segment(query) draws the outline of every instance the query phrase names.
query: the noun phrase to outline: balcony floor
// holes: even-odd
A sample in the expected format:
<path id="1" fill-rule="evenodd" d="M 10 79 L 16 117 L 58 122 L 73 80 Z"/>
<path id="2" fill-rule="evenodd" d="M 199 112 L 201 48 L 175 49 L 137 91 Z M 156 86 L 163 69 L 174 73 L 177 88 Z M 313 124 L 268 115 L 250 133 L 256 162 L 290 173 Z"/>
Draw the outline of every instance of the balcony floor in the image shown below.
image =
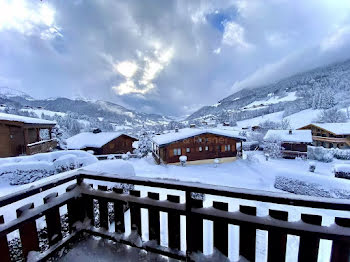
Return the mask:
<path id="1" fill-rule="evenodd" d="M 78 262 L 82 261 L 87 262 L 122 262 L 145 261 L 159 262 L 172 261 L 179 261 L 177 260 L 171 259 L 152 253 L 148 252 L 135 248 L 130 247 L 97 237 L 89 237 L 75 244 L 73 248 L 60 258 L 55 261 L 62 262 Z"/>

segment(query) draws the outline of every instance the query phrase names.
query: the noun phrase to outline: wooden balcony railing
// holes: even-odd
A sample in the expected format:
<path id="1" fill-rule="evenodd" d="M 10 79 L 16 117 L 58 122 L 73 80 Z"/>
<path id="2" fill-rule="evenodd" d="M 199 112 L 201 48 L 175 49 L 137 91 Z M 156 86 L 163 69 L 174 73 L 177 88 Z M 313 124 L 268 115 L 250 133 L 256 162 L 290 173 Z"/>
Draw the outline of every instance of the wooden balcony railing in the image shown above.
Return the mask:
<path id="1" fill-rule="evenodd" d="M 203 219 L 213 221 L 213 246 L 225 256 L 229 253 L 228 239 L 229 235 L 229 225 L 236 225 L 240 227 L 239 240 L 239 254 L 250 261 L 255 261 L 256 249 L 256 229 L 268 231 L 267 250 L 268 261 L 285 261 L 286 253 L 287 235 L 300 236 L 298 261 L 317 261 L 320 239 L 333 240 L 331 261 L 350 261 L 350 218 L 336 217 L 333 226 L 321 226 L 322 216 L 301 213 L 301 220 L 296 222 L 288 221 L 288 206 L 293 206 L 342 211 L 350 211 L 350 200 L 329 199 L 235 188 L 169 180 L 134 177 L 129 178 L 85 173 L 71 174 L 35 187 L 0 198 L 0 207 L 10 206 L 21 200 L 34 196 L 48 190 L 56 189 L 70 183 L 64 194 L 52 193 L 43 198 L 43 205 L 36 207 L 31 202 L 16 210 L 18 219 L 5 223 L 2 217 L 0 221 L 0 253 L 1 261 L 11 261 L 11 249 L 8 244 L 7 235 L 19 229 L 23 258 L 31 251 L 39 251 L 39 238 L 35 220 L 45 216 L 49 249 L 35 255 L 37 261 L 45 261 L 63 247 L 83 233 L 94 235 L 148 251 L 177 259 L 189 261 L 195 260 L 193 254 L 203 252 Z M 131 232 L 142 236 L 142 223 L 141 208 L 148 209 L 149 242 L 136 243 L 125 235 L 125 224 L 124 216 L 125 206 L 130 207 Z M 203 200 L 193 199 L 193 192 L 212 196 L 225 197 L 236 200 L 240 203 L 239 210 L 234 212 L 228 211 L 228 202 L 213 201 L 212 207 L 203 207 Z M 247 206 L 247 200 L 284 205 L 281 210 L 270 209 L 267 216 L 256 216 L 256 205 Z M 107 189 L 106 182 L 123 183 L 147 187 L 147 197 L 141 197 L 140 191 L 132 190 L 127 194 L 120 188 Z M 160 211 L 168 213 L 168 246 L 161 246 L 160 235 L 161 230 L 160 219 Z M 67 205 L 68 224 L 69 232 L 63 236 L 59 207 Z M 164 200 L 160 200 L 158 193 L 152 192 L 161 189 L 176 190 Z M 182 236 L 180 216 L 186 216 L 186 237 Z M 185 239 L 187 250 L 181 250 L 180 242 Z M 114 221 L 109 221 L 109 212 L 114 213 Z M 180 202 L 180 194 L 185 195 L 185 203 Z M 108 203 L 113 203 L 113 211 L 108 209 Z M 109 229 L 111 222 L 115 222 L 115 229 Z M 98 187 L 94 188 L 90 185 L 91 181 Z M 98 202 L 98 212 L 93 211 L 97 208 L 96 201 Z"/>
<path id="2" fill-rule="evenodd" d="M 26 154 L 30 155 L 38 153 L 42 153 L 49 152 L 56 148 L 57 146 L 57 142 L 55 139 L 52 139 L 48 140 L 44 140 L 37 142 L 29 144 L 26 147 Z"/>

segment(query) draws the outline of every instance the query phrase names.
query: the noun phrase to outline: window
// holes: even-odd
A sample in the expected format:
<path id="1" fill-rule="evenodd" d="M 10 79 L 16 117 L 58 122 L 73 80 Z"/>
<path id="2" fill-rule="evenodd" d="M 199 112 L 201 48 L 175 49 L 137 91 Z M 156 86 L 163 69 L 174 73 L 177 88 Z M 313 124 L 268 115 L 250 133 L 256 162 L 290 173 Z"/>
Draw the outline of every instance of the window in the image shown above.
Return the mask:
<path id="1" fill-rule="evenodd" d="M 201 152 L 202 151 L 202 147 L 199 147 L 199 151 Z"/>
<path id="2" fill-rule="evenodd" d="M 181 155 L 181 148 L 177 148 L 173 149 L 174 156 L 177 156 Z"/>
<path id="3" fill-rule="evenodd" d="M 190 148 L 186 148 L 186 152 L 189 153 L 190 152 Z"/>
<path id="4" fill-rule="evenodd" d="M 209 147 L 207 146 L 205 146 L 205 150 L 208 151 L 209 149 Z"/>
<path id="5" fill-rule="evenodd" d="M 231 149 L 231 145 L 225 145 L 225 151 L 230 151 Z"/>
<path id="6" fill-rule="evenodd" d="M 198 142 L 201 143 L 202 142 L 202 138 L 198 138 Z"/>

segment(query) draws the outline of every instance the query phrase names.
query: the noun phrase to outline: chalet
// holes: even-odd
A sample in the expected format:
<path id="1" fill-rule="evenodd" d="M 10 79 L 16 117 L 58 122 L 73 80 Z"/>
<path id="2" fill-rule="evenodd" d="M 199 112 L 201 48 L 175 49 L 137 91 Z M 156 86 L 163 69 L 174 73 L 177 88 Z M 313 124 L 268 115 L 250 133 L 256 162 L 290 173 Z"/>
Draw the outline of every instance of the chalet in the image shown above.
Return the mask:
<path id="1" fill-rule="evenodd" d="M 304 130 L 306 129 L 311 130 L 312 134 L 313 144 L 315 146 L 321 146 L 327 148 L 331 148 L 350 149 L 350 123 L 313 123 L 298 129 Z"/>
<path id="2" fill-rule="evenodd" d="M 187 161 L 192 164 L 207 163 L 212 163 L 214 158 L 220 158 L 221 163 L 235 160 L 238 154 L 236 144 L 239 142 L 246 141 L 244 137 L 237 135 L 232 131 L 216 129 L 183 128 L 177 131 L 153 137 L 153 142 L 152 153 L 155 160 L 158 164 L 163 163 L 179 163 L 179 157 L 183 155 L 187 157 Z"/>
<path id="3" fill-rule="evenodd" d="M 115 154 L 122 154 L 133 151 L 133 147 L 132 145 L 134 141 L 137 141 L 137 139 L 131 136 L 127 135 L 123 133 L 115 132 L 107 132 L 96 131 L 92 132 L 86 132 L 80 133 L 74 136 L 67 139 L 67 148 L 71 150 L 75 149 L 80 150 L 92 150 L 96 155 Z"/>
<path id="4" fill-rule="evenodd" d="M 223 126 L 230 126 L 230 123 L 228 122 L 223 122 Z"/>
<path id="5" fill-rule="evenodd" d="M 282 153 L 284 158 L 293 158 L 298 157 L 307 156 L 307 146 L 312 144 L 312 136 L 310 130 L 268 130 L 264 138 L 264 141 L 271 141 L 276 140 L 281 141 L 281 145 L 283 148 Z"/>
<path id="6" fill-rule="evenodd" d="M 4 113 L 0 113 L 0 157 L 7 157 L 18 156 L 24 154 L 31 154 L 47 152 L 52 150 L 57 147 L 57 141 L 52 138 L 52 129 L 56 123 L 52 121 L 9 114 Z"/>

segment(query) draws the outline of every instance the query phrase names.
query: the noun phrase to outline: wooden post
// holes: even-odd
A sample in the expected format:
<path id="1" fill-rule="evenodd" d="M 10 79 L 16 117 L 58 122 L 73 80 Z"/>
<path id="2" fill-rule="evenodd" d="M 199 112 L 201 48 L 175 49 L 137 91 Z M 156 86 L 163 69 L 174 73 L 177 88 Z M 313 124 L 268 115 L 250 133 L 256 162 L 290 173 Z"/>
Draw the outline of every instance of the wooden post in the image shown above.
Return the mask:
<path id="1" fill-rule="evenodd" d="M 331 262 L 349 262 L 350 260 L 350 243 L 348 242 L 343 241 L 339 240 L 334 240 L 332 245 Z M 342 227 L 349 228 L 350 226 L 350 219 L 344 218 L 340 218 L 336 217 L 335 220 L 335 224 Z"/>
<path id="2" fill-rule="evenodd" d="M 169 248 L 176 249 L 180 250 L 180 215 L 175 212 L 169 212 L 168 215 L 168 244 Z M 166 199 L 170 202 L 176 203 L 180 203 L 180 197 L 175 195 L 168 195 Z"/>
<path id="3" fill-rule="evenodd" d="M 214 232 L 214 247 L 224 255 L 228 258 L 228 223 L 219 221 L 214 221 L 214 228 L 213 226 Z M 224 211 L 228 211 L 228 203 L 219 202 L 213 201 L 213 208 Z"/>
<path id="4" fill-rule="evenodd" d="M 52 128 L 47 129 L 49 130 L 49 138 L 51 141 L 52 137 Z"/>
<path id="5" fill-rule="evenodd" d="M 36 224 L 35 220 L 33 221 L 29 221 L 25 223 L 19 228 L 19 232 L 22 245 L 22 250 L 24 258 L 26 259 L 30 251 L 39 251 L 39 242 Z M 16 210 L 17 218 L 19 218 L 23 216 L 29 210 L 34 208 L 34 203 L 30 203 L 21 207 Z"/>
<path id="6" fill-rule="evenodd" d="M 160 244 L 160 214 L 158 209 L 151 207 L 148 209 L 149 233 L 149 240 L 154 240 L 156 241 L 159 246 Z M 159 193 L 148 192 L 148 198 L 155 200 L 159 200 Z"/>
<path id="7" fill-rule="evenodd" d="M 36 130 L 36 142 L 39 142 L 40 140 L 40 129 L 38 128 L 34 129 Z"/>
<path id="8" fill-rule="evenodd" d="M 281 229 L 278 229 L 274 230 L 269 230 L 268 233 L 268 257 L 267 261 L 270 262 L 281 262 L 285 261 L 286 253 L 287 234 L 281 232 Z M 270 217 L 271 217 L 278 220 L 284 221 L 288 221 L 288 212 L 273 210 L 270 209 L 269 212 Z"/>
<path id="9" fill-rule="evenodd" d="M 11 262 L 10 252 L 9 250 L 8 243 L 6 235 L 0 237 L 0 253 L 1 261 L 6 262 Z M 0 225 L 3 224 L 4 224 L 4 219 L 3 215 L 0 215 Z"/>
<path id="10" fill-rule="evenodd" d="M 299 248 L 298 261 L 301 262 L 317 262 L 318 256 L 319 245 L 320 239 L 316 237 L 314 237 L 310 235 L 301 235 L 300 237 Z M 320 227 L 322 220 L 322 216 L 305 214 L 301 214 L 301 220 L 305 223 L 315 225 L 319 225 Z"/>
<path id="11" fill-rule="evenodd" d="M 257 229 L 252 226 L 244 225 L 245 226 L 240 226 L 240 248 L 239 252 L 241 256 L 245 257 L 248 261 L 254 262 L 255 260 L 256 244 L 256 230 Z M 244 214 L 255 216 L 256 216 L 256 207 L 246 206 L 242 206 L 241 204 L 240 208 L 240 212 Z"/>
<path id="12" fill-rule="evenodd" d="M 106 229 L 104 230 L 108 230 L 109 226 L 108 219 L 108 201 L 104 199 L 99 199 L 99 204 L 100 222 L 100 227 Z M 103 191 L 107 191 L 107 186 L 99 185 L 98 186 L 98 190 Z"/>
<path id="13" fill-rule="evenodd" d="M 191 212 L 192 208 L 202 208 L 203 206 L 203 200 L 199 200 L 191 198 L 191 192 L 186 191 L 186 212 L 187 210 L 186 219 L 186 233 L 187 251 L 187 255 L 188 255 L 193 252 L 199 252 L 197 251 L 203 252 L 203 219 L 200 217 L 196 215 Z"/>
<path id="14" fill-rule="evenodd" d="M 82 201 L 83 203 L 84 208 L 86 213 L 86 219 L 87 217 L 90 221 L 90 224 L 93 225 L 94 225 L 94 202 L 92 197 L 90 196 L 84 196 Z M 90 184 L 91 189 L 94 187 L 92 186 L 94 185 Z"/>
<path id="15" fill-rule="evenodd" d="M 68 217 L 69 231 L 72 232 L 75 230 L 74 223 L 78 222 L 79 221 L 83 222 L 85 217 L 85 212 L 83 202 L 80 197 L 75 197 L 77 198 L 70 199 L 67 204 Z M 66 192 L 70 192 L 76 188 L 77 184 L 73 184 L 69 186 L 68 186 L 66 190 Z"/>
<path id="16" fill-rule="evenodd" d="M 54 207 L 47 211 L 45 215 L 46 222 L 47 226 L 47 231 L 48 239 L 50 246 L 57 243 L 58 241 L 62 239 L 61 224 L 60 218 L 59 207 Z M 50 202 L 55 199 L 58 195 L 58 194 L 59 193 L 55 192 L 48 195 L 43 199 L 45 205 L 46 204 Z"/>
<path id="17" fill-rule="evenodd" d="M 28 130 L 27 128 L 23 128 L 24 140 L 24 144 L 25 152 L 28 156 L 29 152 L 29 150 L 27 145 L 28 145 L 29 142 L 28 137 Z"/>
<path id="18" fill-rule="evenodd" d="M 131 229 L 138 232 L 138 233 L 140 237 L 142 236 L 141 221 L 141 211 L 140 207 L 139 207 L 134 204 L 130 204 L 130 208 L 131 224 Z M 130 195 L 137 197 L 140 197 L 140 191 L 134 190 L 130 190 Z"/>
<path id="19" fill-rule="evenodd" d="M 115 232 L 120 233 L 125 233 L 125 226 L 124 211 L 124 207 L 125 205 L 120 201 L 115 201 L 114 204 L 114 209 L 115 227 Z M 114 187 L 113 189 L 114 193 L 119 194 L 123 194 L 123 189 Z"/>

